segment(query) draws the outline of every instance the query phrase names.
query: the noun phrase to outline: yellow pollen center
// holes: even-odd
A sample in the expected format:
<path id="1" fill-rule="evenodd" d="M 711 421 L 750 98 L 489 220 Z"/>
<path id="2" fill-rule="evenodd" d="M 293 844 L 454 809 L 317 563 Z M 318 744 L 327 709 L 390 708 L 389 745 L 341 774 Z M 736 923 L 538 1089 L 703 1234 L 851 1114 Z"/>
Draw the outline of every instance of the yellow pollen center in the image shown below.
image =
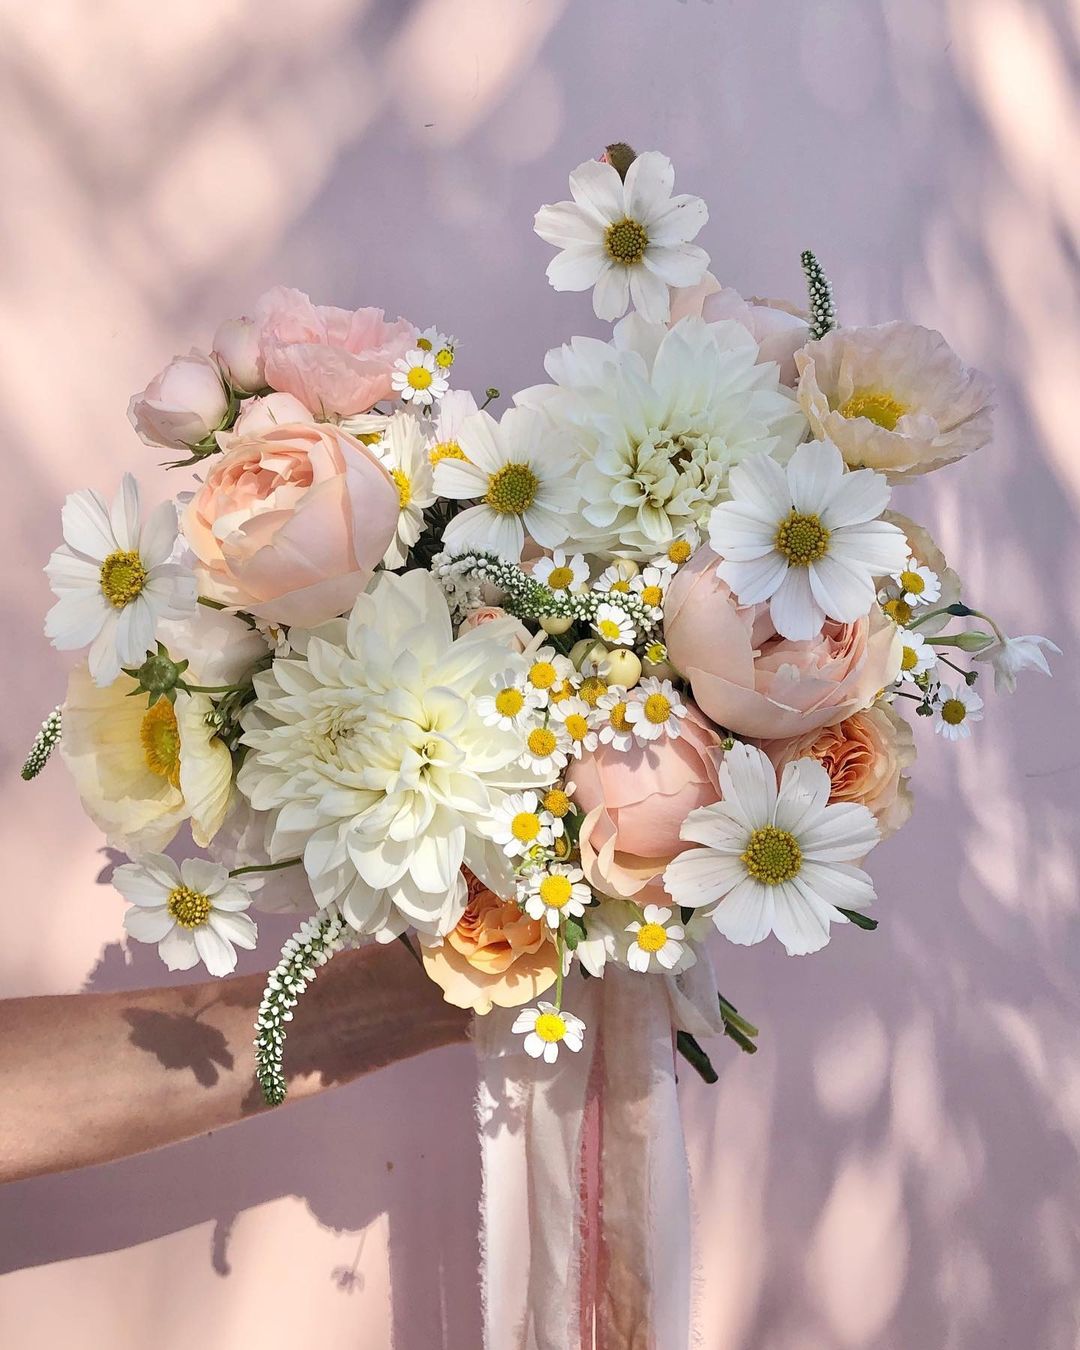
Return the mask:
<path id="1" fill-rule="evenodd" d="M 420 350 L 427 352 L 432 350 L 433 345 L 430 339 L 425 337 L 419 337 L 416 341 L 416 347 Z"/>
<path id="2" fill-rule="evenodd" d="M 121 609 L 136 599 L 143 590 L 147 580 L 147 572 L 138 553 L 134 551 L 117 550 L 107 556 L 100 567 L 100 585 L 105 596 L 114 608 Z"/>
<path id="3" fill-rule="evenodd" d="M 598 630 L 601 636 L 608 640 L 616 640 L 620 637 L 621 629 L 619 623 L 610 619 L 606 618 L 599 621 L 597 625 Z"/>
<path id="4" fill-rule="evenodd" d="M 568 903 L 571 897 L 571 883 L 566 876 L 559 874 L 553 874 L 544 877 L 539 886 L 539 895 L 544 904 L 552 908 L 561 909 Z"/>
<path id="5" fill-rule="evenodd" d="M 409 478 L 401 469 L 392 469 L 391 475 L 397 487 L 399 496 L 399 508 L 403 510 L 408 507 L 412 497 L 412 486 Z"/>
<path id="6" fill-rule="evenodd" d="M 941 716 L 943 721 L 950 726 L 956 726 L 963 722 L 967 714 L 966 705 L 960 700 L 953 697 L 944 701 L 941 707 Z"/>
<path id="7" fill-rule="evenodd" d="M 645 654 L 648 662 L 655 665 L 665 661 L 667 657 L 667 648 L 662 642 L 652 642 L 647 646 Z"/>
<path id="8" fill-rule="evenodd" d="M 910 623 L 913 613 L 912 607 L 907 602 L 900 598 L 893 598 L 884 603 L 883 608 L 886 614 L 899 626 L 906 626 Z"/>
<path id="9" fill-rule="evenodd" d="M 900 584 L 904 591 L 918 596 L 925 591 L 925 579 L 916 572 L 904 571 L 900 573 Z"/>
<path id="10" fill-rule="evenodd" d="M 531 669 L 528 677 L 532 685 L 538 689 L 550 689 L 555 683 L 557 676 L 554 666 L 548 662 L 538 662 Z"/>
<path id="11" fill-rule="evenodd" d="M 176 716 L 172 703 L 166 698 L 160 698 L 144 715 L 141 722 L 139 735 L 146 766 L 152 773 L 167 780 L 173 788 L 179 789 L 180 775 L 180 741 Z"/>
<path id="12" fill-rule="evenodd" d="M 557 742 L 555 734 L 547 727 L 539 727 L 532 730 L 528 735 L 527 744 L 530 753 L 541 758 L 549 756 L 555 750 Z"/>
<path id="13" fill-rule="evenodd" d="M 546 793 L 543 803 L 545 809 L 557 818 L 563 818 L 569 813 L 571 802 L 569 796 L 563 789 L 553 788 Z"/>
<path id="14" fill-rule="evenodd" d="M 494 700 L 496 710 L 502 715 L 512 717 L 517 715 L 523 709 L 525 701 L 524 697 L 518 689 L 510 687 L 499 691 Z"/>
<path id="15" fill-rule="evenodd" d="M 624 579 L 619 579 L 612 583 L 610 589 L 613 592 L 628 594 L 631 589 L 629 582 Z"/>
<path id="16" fill-rule="evenodd" d="M 528 843 L 536 839 L 541 829 L 539 817 L 535 813 L 529 812 L 520 812 L 514 816 L 511 826 L 511 831 L 515 838 L 521 842 Z"/>
<path id="17" fill-rule="evenodd" d="M 789 832 L 770 825 L 758 828 L 753 831 L 741 859 L 751 877 L 766 885 L 777 885 L 790 880 L 799 873 L 802 862 L 802 853 L 796 838 Z"/>
<path id="18" fill-rule="evenodd" d="M 451 368 L 454 362 L 455 357 L 453 349 L 449 348 L 441 348 L 435 357 L 435 364 L 441 369 L 445 370 Z"/>
<path id="19" fill-rule="evenodd" d="M 608 686 L 603 680 L 596 676 L 589 676 L 584 679 L 578 695 L 591 707 L 595 707 L 599 699 L 607 692 Z"/>
<path id="20" fill-rule="evenodd" d="M 665 723 L 669 718 L 671 713 L 671 704 L 669 699 L 661 693 L 653 693 L 646 698 L 643 709 L 646 718 L 649 722 L 657 725 Z"/>
<path id="21" fill-rule="evenodd" d="M 899 419 L 908 412 L 908 408 L 885 391 L 866 389 L 855 391 L 852 395 L 838 410 L 843 417 L 849 419 L 862 417 L 887 430 L 894 430 Z"/>
<path id="22" fill-rule="evenodd" d="M 918 662 L 918 652 L 913 648 L 905 645 L 902 650 L 901 667 L 902 671 L 910 671 L 914 669 Z"/>
<path id="23" fill-rule="evenodd" d="M 685 563 L 691 555 L 692 551 L 691 546 L 687 540 L 676 540 L 669 547 L 667 551 L 667 556 L 670 561 L 679 564 Z"/>
<path id="24" fill-rule="evenodd" d="M 641 593 L 642 602 L 647 606 L 652 607 L 657 607 L 661 605 L 664 597 L 664 593 L 661 587 L 653 585 L 644 587 Z"/>
<path id="25" fill-rule="evenodd" d="M 205 924 L 211 911 L 211 902 L 205 894 L 193 890 L 184 885 L 179 885 L 170 892 L 167 901 L 168 912 L 178 925 L 187 929 L 195 929 Z"/>
<path id="26" fill-rule="evenodd" d="M 628 732 L 631 728 L 626 718 L 627 705 L 625 701 L 620 701 L 613 706 L 609 713 L 609 723 L 614 730 L 620 733 Z"/>
<path id="27" fill-rule="evenodd" d="M 572 713 L 565 720 L 565 725 L 568 733 L 574 741 L 583 741 L 588 734 L 589 726 L 585 717 L 580 714 Z"/>
<path id="28" fill-rule="evenodd" d="M 792 511 L 779 525 L 774 542 L 775 548 L 786 557 L 792 566 L 806 566 L 821 559 L 827 553 L 830 531 L 823 526 L 817 514 L 802 514 Z"/>
<path id="29" fill-rule="evenodd" d="M 409 369 L 407 380 L 409 386 L 415 390 L 425 390 L 431 385 L 433 378 L 433 373 L 424 366 L 414 366 Z"/>
<path id="30" fill-rule="evenodd" d="M 454 459 L 467 462 L 467 458 L 456 440 L 436 443 L 429 452 L 429 461 L 433 466 L 445 459 Z"/>
<path id="31" fill-rule="evenodd" d="M 542 1013 L 537 1019 L 534 1029 L 538 1037 L 549 1044 L 559 1042 L 564 1038 L 566 1031 L 566 1024 L 563 1018 L 556 1013 Z"/>
<path id="32" fill-rule="evenodd" d="M 624 218 L 609 225 L 605 233 L 605 248 L 610 258 L 617 263 L 629 266 L 640 264 L 643 260 L 649 241 L 648 233 L 639 222 L 628 217 Z"/>
<path id="33" fill-rule="evenodd" d="M 521 514 L 533 504 L 540 481 L 527 464 L 508 463 L 489 476 L 488 489 L 484 498 L 484 503 L 500 514 Z"/>
<path id="34" fill-rule="evenodd" d="M 669 939 L 663 926 L 656 923 L 644 923 L 636 934 L 637 945 L 642 949 L 650 953 L 659 951 L 665 946 Z"/>
<path id="35" fill-rule="evenodd" d="M 554 567 L 547 578 L 547 585 L 554 590 L 566 589 L 573 583 L 573 571 L 568 567 Z"/>
<path id="36" fill-rule="evenodd" d="M 564 834 L 554 839 L 553 848 L 556 859 L 563 861 L 569 858 L 573 848 L 573 844 L 569 837 Z"/>

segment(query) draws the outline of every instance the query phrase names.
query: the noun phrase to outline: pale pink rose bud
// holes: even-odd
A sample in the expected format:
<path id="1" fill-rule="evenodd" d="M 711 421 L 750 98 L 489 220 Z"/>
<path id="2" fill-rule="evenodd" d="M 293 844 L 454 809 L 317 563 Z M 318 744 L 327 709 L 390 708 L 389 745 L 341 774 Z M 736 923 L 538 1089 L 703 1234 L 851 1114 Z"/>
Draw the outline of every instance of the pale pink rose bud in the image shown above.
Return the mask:
<path id="1" fill-rule="evenodd" d="M 229 406 L 229 397 L 217 364 L 206 354 L 193 349 L 187 356 L 177 356 L 140 393 L 133 396 L 128 406 L 128 418 L 145 444 L 181 450 L 193 447 L 206 440 L 224 422 Z"/>
<path id="2" fill-rule="evenodd" d="M 217 329 L 213 343 L 213 354 L 232 385 L 241 392 L 253 393 L 265 387 L 263 359 L 259 325 L 252 319 L 243 317 L 224 321 Z"/>
<path id="3" fill-rule="evenodd" d="M 241 413 L 231 431 L 219 433 L 218 441 L 222 449 L 227 449 L 236 437 L 262 432 L 283 424 L 302 423 L 314 423 L 315 419 L 305 406 L 292 395 L 283 393 L 272 393 L 264 397 L 245 400 L 242 406 Z"/>

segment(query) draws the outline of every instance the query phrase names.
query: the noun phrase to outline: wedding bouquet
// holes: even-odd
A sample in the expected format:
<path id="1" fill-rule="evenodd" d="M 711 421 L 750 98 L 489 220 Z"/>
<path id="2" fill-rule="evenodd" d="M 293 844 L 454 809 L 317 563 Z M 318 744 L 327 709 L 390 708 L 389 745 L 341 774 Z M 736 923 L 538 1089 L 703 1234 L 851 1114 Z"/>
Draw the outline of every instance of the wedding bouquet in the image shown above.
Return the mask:
<path id="1" fill-rule="evenodd" d="M 89 649 L 36 742 L 23 775 L 33 777 L 57 742 L 90 817 L 131 861 L 114 870 L 130 938 L 155 945 L 167 967 L 227 974 L 257 939 L 252 904 L 305 915 L 269 977 L 257 1028 L 258 1075 L 269 1102 L 285 1097 L 284 1029 L 320 964 L 348 943 L 404 940 L 451 1003 L 503 1020 L 499 1052 L 549 1084 L 578 1059 L 604 1017 L 608 1053 L 632 1057 L 635 1009 L 649 1005 L 660 1038 L 713 1077 L 698 1035 L 725 1031 L 749 1051 L 756 1031 L 717 993 L 704 947 L 712 933 L 743 946 L 775 937 L 792 956 L 819 951 L 838 927 L 874 928 L 868 855 L 909 817 L 917 724 L 957 741 L 984 717 L 979 662 L 1004 692 L 1058 649 L 1043 636 L 1012 637 L 961 598 L 961 583 L 924 527 L 895 510 L 910 480 L 980 450 L 991 437 L 990 388 L 935 332 L 908 322 L 839 327 L 823 269 L 804 253 L 809 307 L 746 299 L 716 280 L 696 239 L 708 217 L 703 200 L 673 193 L 674 171 L 664 155 L 616 146 L 570 175 L 572 200 L 540 208 L 535 230 L 558 250 L 547 271 L 556 290 L 591 291 L 596 317 L 615 324 L 609 340 L 578 336 L 546 355 L 548 382 L 520 391 L 500 417 L 451 384 L 456 340 L 373 309 L 326 309 L 281 286 L 216 331 L 211 350 L 176 357 L 129 405 L 141 441 L 174 453 L 186 487 L 144 518 L 131 474 L 111 502 L 90 489 L 71 494 L 47 572 L 56 597 L 45 631 L 60 650 Z M 177 863 L 163 851 L 185 825 L 202 855 Z M 615 978 L 624 1022 L 605 1014 L 593 986 Z"/>

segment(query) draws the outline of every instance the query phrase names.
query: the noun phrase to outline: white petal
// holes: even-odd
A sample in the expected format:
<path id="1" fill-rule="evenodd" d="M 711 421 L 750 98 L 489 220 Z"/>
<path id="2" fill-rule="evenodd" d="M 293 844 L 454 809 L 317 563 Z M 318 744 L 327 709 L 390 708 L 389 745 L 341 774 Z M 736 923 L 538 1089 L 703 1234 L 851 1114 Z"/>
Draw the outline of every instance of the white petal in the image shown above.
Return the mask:
<path id="1" fill-rule="evenodd" d="M 864 524 L 844 527 L 835 530 L 829 542 L 829 553 L 839 559 L 864 566 L 877 575 L 885 575 L 899 571 L 904 564 L 908 550 L 907 540 L 901 531 L 889 522 L 875 520 Z"/>
<path id="2" fill-rule="evenodd" d="M 828 943 L 830 932 L 830 915 L 826 906 L 811 894 L 804 893 L 794 884 L 788 883 L 774 888 L 777 892 L 773 922 L 773 930 L 789 955 L 804 955 L 820 950 Z"/>
<path id="3" fill-rule="evenodd" d="M 198 963 L 199 957 L 191 931 L 175 925 L 172 930 L 161 941 L 158 946 L 158 954 L 168 969 L 182 971 L 191 969 Z"/>
<path id="4" fill-rule="evenodd" d="M 150 515 L 140 534 L 139 545 L 139 554 L 147 570 L 167 561 L 171 554 L 177 537 L 177 512 L 173 502 L 167 501 L 160 504 Z"/>
<path id="5" fill-rule="evenodd" d="M 93 559 L 99 563 L 118 547 L 110 529 L 108 507 L 101 495 L 91 490 L 82 490 L 68 495 L 61 513 L 64 538 L 69 547 Z"/>
<path id="6" fill-rule="evenodd" d="M 603 228 L 593 211 L 583 209 L 570 201 L 542 206 L 536 213 L 534 221 L 535 232 L 547 242 L 559 248 L 565 248 L 572 245 L 588 245 L 603 244 Z"/>
<path id="7" fill-rule="evenodd" d="M 868 907 L 874 899 L 876 894 L 872 879 L 864 870 L 847 863 L 826 864 L 814 861 L 804 863 L 797 879 L 816 894 L 823 902 L 839 908 L 858 910 Z"/>
<path id="8" fill-rule="evenodd" d="M 546 272 L 549 281 L 555 290 L 576 292 L 589 289 L 596 284 L 607 265 L 607 255 L 601 245 L 594 244 L 585 246 L 580 245 L 565 249 L 554 257 L 548 265 Z"/>
<path id="9" fill-rule="evenodd" d="M 629 281 L 629 269 L 624 266 L 611 264 L 602 274 L 596 284 L 593 294 L 594 313 L 599 318 L 609 322 L 620 318 L 626 311 L 629 301 L 630 286 Z"/>
<path id="10" fill-rule="evenodd" d="M 766 887 L 747 877 L 735 887 L 717 906 L 710 916 L 718 931 L 737 945 L 752 945 L 763 940 L 772 931 L 774 910 L 773 888 Z"/>
<path id="11" fill-rule="evenodd" d="M 771 549 L 764 556 L 744 561 L 724 561 L 717 569 L 718 574 L 730 587 L 740 605 L 750 605 L 760 603 L 770 598 L 783 582 L 788 570 L 788 563 L 782 554 Z"/>
<path id="12" fill-rule="evenodd" d="M 787 476 L 783 468 L 769 454 L 757 453 L 749 456 L 730 471 L 729 482 L 732 494 L 740 503 L 744 502 L 760 514 L 764 520 L 772 522 L 775 532 L 775 524 L 792 509 L 792 497 Z"/>
<path id="13" fill-rule="evenodd" d="M 805 859 L 824 862 L 849 862 L 863 858 L 879 841 L 880 833 L 874 817 L 864 805 L 848 802 L 830 804 L 813 823 L 800 835 L 799 844 Z"/>
<path id="14" fill-rule="evenodd" d="M 670 316 L 670 294 L 668 285 L 655 274 L 641 266 L 637 266 L 629 270 L 630 293 L 636 310 L 649 323 L 666 323 Z"/>
<path id="15" fill-rule="evenodd" d="M 257 926 L 250 916 L 244 913 L 228 912 L 214 909 L 209 916 L 208 925 L 218 936 L 228 943 L 232 943 L 246 950 L 255 950 L 257 943 Z"/>
<path id="16" fill-rule="evenodd" d="M 111 529 L 120 550 L 136 550 L 138 546 L 139 524 L 139 495 L 137 483 L 133 475 L 126 472 L 123 476 L 111 509 L 110 518 Z"/>
<path id="17" fill-rule="evenodd" d="M 838 449 L 828 442 L 813 441 L 798 446 L 790 460 L 787 472 L 793 506 L 798 513 L 820 515 L 838 493 L 844 473 L 844 460 Z"/>
<path id="18" fill-rule="evenodd" d="M 193 930 L 194 944 L 197 952 L 210 974 L 219 977 L 229 974 L 235 969 L 237 961 L 236 953 L 229 941 L 209 926 L 205 925 Z"/>
<path id="19" fill-rule="evenodd" d="M 625 192 L 626 214 L 632 219 L 645 223 L 655 216 L 663 212 L 671 196 L 674 184 L 674 171 L 670 158 L 657 151 L 648 151 L 637 156 L 627 170 L 624 188 Z"/>
<path id="20" fill-rule="evenodd" d="M 777 792 L 775 768 L 761 750 L 739 742 L 726 755 L 719 773 L 725 808 L 751 831 L 772 822 Z"/>
<path id="21" fill-rule="evenodd" d="M 870 521 L 880 516 L 888 504 L 891 493 L 885 476 L 869 469 L 860 469 L 845 473 L 833 494 L 823 518 L 823 523 L 831 529 Z"/>
<path id="22" fill-rule="evenodd" d="M 134 907 L 126 911 L 123 917 L 123 927 L 137 941 L 148 943 L 159 943 L 174 926 L 174 920 L 166 905 L 160 904 L 152 907 Z"/>
<path id="23" fill-rule="evenodd" d="M 708 267 L 709 255 L 701 248 L 693 244 L 683 242 L 650 247 L 643 258 L 644 266 L 668 286 L 683 287 L 696 285 L 701 279 Z"/>
<path id="24" fill-rule="evenodd" d="M 780 635 L 794 641 L 813 639 L 820 633 L 825 616 L 812 595 L 807 567 L 789 568 L 783 581 L 770 600 L 770 617 L 775 628 Z"/>
<path id="25" fill-rule="evenodd" d="M 836 557 L 828 555 L 809 565 L 809 584 L 814 599 L 827 616 L 841 623 L 852 623 L 868 613 L 875 600 L 875 588 L 869 572 L 852 567 Z"/>
<path id="26" fill-rule="evenodd" d="M 570 174 L 569 181 L 571 193 L 575 201 L 581 208 L 594 217 L 601 226 L 617 221 L 626 214 L 624 188 L 618 172 L 614 167 L 598 160 L 590 160 L 581 164 Z"/>
<path id="27" fill-rule="evenodd" d="M 783 769 L 773 821 L 778 828 L 789 831 L 801 840 L 802 833 L 816 823 L 828 804 L 832 789 L 831 779 L 827 771 L 819 761 L 811 758 L 804 758 L 789 762 Z"/>

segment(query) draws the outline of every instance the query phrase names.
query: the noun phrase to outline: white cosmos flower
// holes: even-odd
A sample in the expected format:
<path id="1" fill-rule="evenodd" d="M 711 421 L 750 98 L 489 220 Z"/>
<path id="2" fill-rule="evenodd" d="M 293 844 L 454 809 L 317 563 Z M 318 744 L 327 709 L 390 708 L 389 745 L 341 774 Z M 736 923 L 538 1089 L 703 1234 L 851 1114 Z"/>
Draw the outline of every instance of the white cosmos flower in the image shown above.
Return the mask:
<path id="1" fill-rule="evenodd" d="M 424 512 L 436 499 L 433 487 L 433 470 L 418 419 L 410 413 L 397 413 L 389 419 L 383 436 L 371 448 L 393 478 L 399 494 L 399 514 L 395 536 L 382 560 L 386 567 L 395 568 L 403 566 L 407 559 L 409 551 L 424 529 Z"/>
<path id="2" fill-rule="evenodd" d="M 441 460 L 447 458 L 462 460 L 466 458 L 458 440 L 460 429 L 466 419 L 477 413 L 478 407 L 472 394 L 465 390 L 449 390 L 437 405 L 428 443 L 428 459 L 434 467 Z"/>
<path id="3" fill-rule="evenodd" d="M 768 455 L 754 456 L 733 469 L 730 479 L 731 500 L 715 507 L 710 520 L 710 542 L 722 560 L 717 570 L 743 606 L 769 601 L 771 619 L 778 633 L 791 640 L 808 640 L 818 635 L 826 618 L 849 624 L 864 616 L 876 601 L 875 577 L 899 571 L 908 555 L 907 539 L 898 527 L 879 518 L 891 494 L 884 476 L 866 468 L 847 472 L 840 452 L 831 443 L 814 441 L 798 446 L 785 469 Z"/>
<path id="4" fill-rule="evenodd" d="M 556 1062 L 560 1044 L 575 1053 L 581 1050 L 586 1027 L 582 1020 L 549 1002 L 541 1001 L 537 1006 L 524 1009 L 518 1014 L 512 1026 L 513 1032 L 525 1035 L 524 1049 L 531 1058 L 542 1058 L 549 1064 Z"/>
<path id="5" fill-rule="evenodd" d="M 984 703 L 981 697 L 962 681 L 954 688 L 943 685 L 939 688 L 937 701 L 934 708 L 933 721 L 935 733 L 950 741 L 965 739 L 971 735 L 971 723 L 981 720 Z"/>
<path id="6" fill-rule="evenodd" d="M 182 617 L 192 612 L 198 591 L 192 572 L 169 561 L 177 538 L 177 512 L 173 502 L 161 503 L 143 526 L 140 522 L 138 486 L 133 476 L 126 473 L 111 507 L 97 491 L 83 489 L 68 496 L 62 510 L 64 543 L 53 553 L 45 569 L 57 601 L 46 616 L 45 633 L 59 651 L 90 647 L 88 662 L 94 682 L 105 687 L 118 677 L 123 666 L 138 666 L 153 646 L 159 620 Z"/>
<path id="7" fill-rule="evenodd" d="M 684 702 L 669 679 L 660 680 L 654 677 L 647 677 L 640 682 L 629 699 L 625 712 L 625 721 L 630 724 L 637 739 L 644 743 L 667 737 L 674 739 L 680 735 L 680 721 L 686 717 L 687 710 Z"/>
<path id="8" fill-rule="evenodd" d="M 137 941 L 157 944 L 161 959 L 170 970 L 189 970 L 201 960 L 211 975 L 224 976 L 234 971 L 237 961 L 235 947 L 254 950 L 258 933 L 254 921 L 245 913 L 252 900 L 247 882 L 231 877 L 225 868 L 206 859 L 190 858 L 178 864 L 166 855 L 149 852 L 134 862 L 116 867 L 112 878 L 114 886 L 132 906 L 124 915 L 124 929 Z"/>
<path id="9" fill-rule="evenodd" d="M 542 408 L 576 454 L 580 502 L 567 528 L 584 552 L 604 557 L 623 556 L 649 561 L 679 538 L 706 524 L 711 508 L 726 496 L 728 469 L 744 458 L 764 451 L 785 459 L 802 438 L 807 425 L 790 392 L 780 387 L 777 365 L 757 364 L 758 346 L 745 328 L 732 320 L 709 324 L 696 317 L 683 318 L 669 330 L 633 315 L 617 324 L 611 343 L 581 337 L 548 353 L 544 366 L 555 384 L 530 388 L 516 395 L 517 403 Z"/>
<path id="10" fill-rule="evenodd" d="M 774 932 L 791 956 L 815 952 L 828 943 L 831 923 L 848 922 L 841 910 L 861 910 L 875 898 L 872 880 L 857 865 L 879 840 L 879 830 L 867 807 L 851 802 L 829 803 L 832 780 L 817 760 L 799 759 L 786 765 L 778 791 L 775 770 L 763 752 L 739 742 L 727 754 L 719 772 L 722 801 L 689 812 L 680 836 L 694 844 L 671 861 L 664 873 L 665 886 L 677 905 L 694 908 L 713 906 L 709 914 L 718 931 L 738 945 L 752 945 Z"/>
<path id="11" fill-rule="evenodd" d="M 578 592 L 587 589 L 589 578 L 589 568 L 582 554 L 567 555 L 563 549 L 555 549 L 550 557 L 542 557 L 532 566 L 531 575 L 534 579 L 547 585 L 554 591 Z"/>
<path id="12" fill-rule="evenodd" d="M 654 961 L 665 971 L 673 973 L 695 963 L 696 959 L 692 950 L 686 945 L 684 928 L 679 922 L 672 922 L 673 910 L 649 903 L 642 912 L 644 921 L 636 920 L 627 926 L 627 932 L 633 935 L 626 958 L 629 968 L 642 974 L 648 972 Z"/>
<path id="13" fill-rule="evenodd" d="M 525 857 L 532 849 L 550 847 L 555 837 L 561 837 L 564 831 L 563 821 L 544 808 L 536 791 L 529 790 L 523 793 L 506 793 L 487 826 L 487 832 L 494 842 L 501 847 L 507 857 Z"/>
<path id="14" fill-rule="evenodd" d="M 236 782 L 257 810 L 275 811 L 270 850 L 274 861 L 302 854 L 312 892 L 322 908 L 336 902 L 352 927 L 387 941 L 411 924 L 424 935 L 450 932 L 464 911 L 467 895 L 461 872 L 463 862 L 498 895 L 512 894 L 513 875 L 500 850 L 491 843 L 488 824 L 509 793 L 536 784 L 536 775 L 520 765 L 523 733 L 486 725 L 477 706 L 496 676 L 527 664 L 507 646 L 511 636 L 496 622 L 454 637 L 446 599 L 431 574 L 415 569 L 403 575 L 381 572 L 346 620 L 336 620 L 311 633 L 291 632 L 295 653 L 255 677 L 256 699 L 244 713 L 246 755 Z"/>
<path id="15" fill-rule="evenodd" d="M 546 922 L 551 929 L 557 929 L 563 917 L 582 917 L 593 893 L 585 882 L 582 869 L 552 862 L 545 870 L 533 872 L 523 883 L 525 912 L 533 919 Z"/>
<path id="16" fill-rule="evenodd" d="M 594 629 L 605 642 L 617 646 L 628 646 L 632 644 L 636 635 L 636 631 L 633 621 L 627 611 L 620 606 L 605 602 L 598 605 L 593 625 Z"/>
<path id="17" fill-rule="evenodd" d="M 625 314 L 629 302 L 649 321 L 665 323 L 670 313 L 669 287 L 694 286 L 704 275 L 710 259 L 704 250 L 691 243 L 709 217 L 704 201 L 689 195 L 672 196 L 675 173 L 668 157 L 653 150 L 639 155 L 630 165 L 624 181 L 612 165 L 597 160 L 585 161 L 569 177 L 572 200 L 541 207 L 534 218 L 537 235 L 561 250 L 548 266 L 547 277 L 557 291 L 581 291 L 593 288 L 594 311 L 600 319 L 615 320 Z"/>
<path id="18" fill-rule="evenodd" d="M 405 356 L 395 361 L 391 379 L 392 388 L 405 403 L 410 403 L 419 408 L 429 407 L 446 393 L 449 387 L 447 377 L 437 365 L 433 353 L 418 348 L 408 352 Z"/>
<path id="19" fill-rule="evenodd" d="M 898 632 L 902 646 L 899 680 L 906 682 L 913 682 L 920 676 L 933 669 L 937 663 L 937 653 L 927 640 L 920 634 L 911 630 L 899 628 Z"/>
<path id="20" fill-rule="evenodd" d="M 443 458 L 436 464 L 434 484 L 437 495 L 453 499 L 477 499 L 477 503 L 458 514 L 447 527 L 442 542 L 447 553 L 483 550 L 515 563 L 520 560 L 526 533 L 544 548 L 555 548 L 567 538 L 568 530 L 565 514 L 575 506 L 578 494 L 572 477 L 567 472 L 566 456 L 552 446 L 552 432 L 543 419 L 532 409 L 510 408 L 498 423 L 484 411 L 465 420 L 458 431 L 458 443 L 466 459 Z"/>
<path id="21" fill-rule="evenodd" d="M 902 569 L 894 573 L 891 578 L 894 586 L 890 588 L 907 605 L 913 607 L 938 601 L 941 595 L 941 583 L 936 573 L 913 557 L 909 557 Z"/>
<path id="22" fill-rule="evenodd" d="M 1035 670 L 1050 676 L 1051 672 L 1045 652 L 1062 655 L 1060 647 L 1046 637 L 1035 635 L 1026 635 L 1013 638 L 1005 637 L 996 641 L 975 655 L 973 659 L 978 662 L 988 662 L 993 666 L 995 692 L 1015 693 L 1017 676 L 1026 670 Z"/>

